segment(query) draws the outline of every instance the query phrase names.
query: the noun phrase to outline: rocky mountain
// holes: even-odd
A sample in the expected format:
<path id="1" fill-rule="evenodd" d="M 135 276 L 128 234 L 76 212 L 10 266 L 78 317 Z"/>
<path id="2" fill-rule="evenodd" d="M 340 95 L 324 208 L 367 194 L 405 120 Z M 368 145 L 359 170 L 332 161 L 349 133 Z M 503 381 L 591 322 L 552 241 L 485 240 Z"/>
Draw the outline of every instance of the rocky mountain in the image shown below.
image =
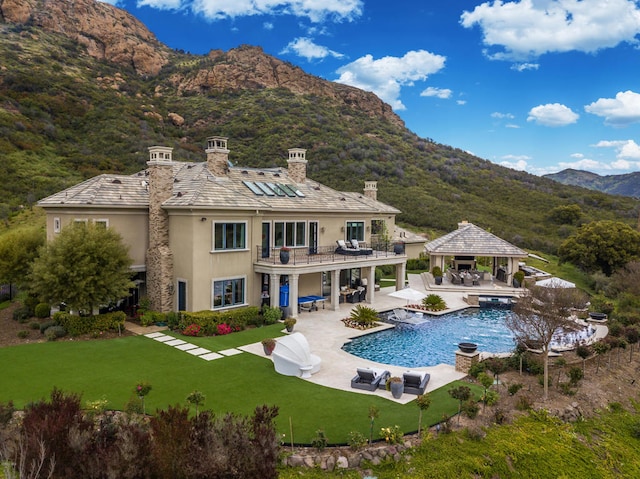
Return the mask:
<path id="1" fill-rule="evenodd" d="M 521 247 L 553 252 L 561 240 L 583 222 L 598 219 L 614 219 L 636 224 L 640 201 L 577 188 L 493 164 L 454 147 L 421 138 L 409 131 L 392 109 L 373 94 L 317 78 L 291 64 L 265 54 L 259 47 L 243 46 L 224 52 L 213 48 L 208 55 L 194 55 L 167 48 L 134 17 L 107 4 L 90 0 L 0 0 L 0 179 L 0 219 L 49 194 L 100 173 L 133 173 L 145 167 L 150 145 L 172 146 L 176 161 L 203 161 L 207 135 L 229 136 L 230 158 L 234 163 L 254 167 L 286 166 L 287 148 L 307 148 L 308 177 L 340 190 L 361 191 L 365 180 L 378 180 L 378 198 L 402 210 L 401 223 L 422 232 L 449 232 L 463 219 L 472 222 Z M 583 213 L 580 222 L 564 225 L 551 221 L 553 209 L 576 203 Z"/>
<path id="2" fill-rule="evenodd" d="M 566 185 L 578 186 L 611 194 L 635 197 L 640 199 L 640 172 L 635 172 L 619 175 L 609 175 L 603 176 L 586 171 L 570 169 L 566 169 L 557 173 L 545 175 L 545 177 L 552 179 Z"/>

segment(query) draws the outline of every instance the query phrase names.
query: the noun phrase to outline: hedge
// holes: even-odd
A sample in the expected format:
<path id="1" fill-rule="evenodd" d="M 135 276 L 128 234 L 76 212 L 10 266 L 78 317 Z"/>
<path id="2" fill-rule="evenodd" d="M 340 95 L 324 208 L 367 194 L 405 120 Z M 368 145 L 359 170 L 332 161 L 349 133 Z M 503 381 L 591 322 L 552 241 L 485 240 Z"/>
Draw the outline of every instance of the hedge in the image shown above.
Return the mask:
<path id="1" fill-rule="evenodd" d="M 56 324 L 61 326 L 66 330 L 69 335 L 74 336 L 95 332 L 108 331 L 117 331 L 124 326 L 126 318 L 126 314 L 120 311 L 98 315 L 85 317 L 76 315 L 72 315 L 66 312 L 59 312 L 55 313 L 53 319 Z"/>

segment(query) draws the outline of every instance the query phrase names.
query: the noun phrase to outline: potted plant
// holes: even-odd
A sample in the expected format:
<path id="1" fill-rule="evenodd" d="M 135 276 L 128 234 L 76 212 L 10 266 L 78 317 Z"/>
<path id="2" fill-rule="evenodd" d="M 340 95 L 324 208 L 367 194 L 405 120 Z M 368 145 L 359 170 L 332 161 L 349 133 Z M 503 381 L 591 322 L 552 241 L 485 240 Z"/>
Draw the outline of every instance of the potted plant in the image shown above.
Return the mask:
<path id="1" fill-rule="evenodd" d="M 290 257 L 290 250 L 288 247 L 284 246 L 280 249 L 280 260 L 281 264 L 288 264 Z"/>
<path id="2" fill-rule="evenodd" d="M 404 386 L 403 379 L 396 376 L 392 376 L 387 380 L 386 385 L 386 389 L 391 391 L 392 395 L 396 400 L 402 397 Z"/>
<path id="3" fill-rule="evenodd" d="M 292 332 L 295 324 L 297 322 L 295 318 L 294 318 L 289 317 L 284 320 L 284 324 L 288 332 Z"/>
<path id="4" fill-rule="evenodd" d="M 432 270 L 432 274 L 435 280 L 435 284 L 437 285 L 441 285 L 442 284 L 442 280 L 443 274 L 442 269 L 438 266 L 434 266 Z"/>
<path id="5" fill-rule="evenodd" d="M 265 355 L 269 356 L 269 354 L 270 356 L 275 348 L 276 344 L 276 343 L 275 339 L 271 338 L 267 338 L 262 340 L 262 343 Z"/>
<path id="6" fill-rule="evenodd" d="M 513 274 L 513 288 L 517 288 L 521 287 L 524 283 L 525 273 L 521 270 L 518 271 Z"/>

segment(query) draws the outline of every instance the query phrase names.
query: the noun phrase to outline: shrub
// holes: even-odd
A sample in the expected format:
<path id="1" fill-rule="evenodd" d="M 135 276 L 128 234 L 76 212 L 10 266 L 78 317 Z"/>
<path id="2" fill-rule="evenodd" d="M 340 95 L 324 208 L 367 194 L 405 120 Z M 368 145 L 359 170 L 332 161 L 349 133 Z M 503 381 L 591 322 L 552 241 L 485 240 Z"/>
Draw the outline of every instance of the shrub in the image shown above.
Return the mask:
<path id="1" fill-rule="evenodd" d="M 49 304 L 47 303 L 38 303 L 34 309 L 35 316 L 38 318 L 43 318 L 41 319 L 47 318 L 49 317 L 51 312 L 51 308 Z"/>
<path id="2" fill-rule="evenodd" d="M 58 324 L 54 321 L 47 321 L 45 322 L 44 322 L 39 325 L 40 333 L 43 334 L 44 334 L 46 330 L 52 326 L 56 326 L 54 325 Z"/>
<path id="3" fill-rule="evenodd" d="M 39 330 L 40 328 L 40 323 L 34 321 L 29 324 L 30 329 L 35 330 Z"/>
<path id="4" fill-rule="evenodd" d="M 508 386 L 508 394 L 512 396 L 516 394 L 523 386 L 521 383 L 515 383 Z"/>
<path id="5" fill-rule="evenodd" d="M 132 395 L 123 406 L 123 411 L 129 414 L 143 414 L 143 407 L 141 401 L 137 397 Z"/>
<path id="6" fill-rule="evenodd" d="M 469 399 L 463 403 L 461 407 L 461 411 L 465 414 L 471 419 L 475 419 L 480 409 L 478 404 L 474 399 Z M 494 392 L 493 390 L 488 392 Z"/>
<path id="7" fill-rule="evenodd" d="M 67 333 L 65 329 L 61 326 L 52 326 L 45 330 L 44 334 L 48 341 L 54 341 L 59 338 L 64 337 Z"/>
<path id="8" fill-rule="evenodd" d="M 367 439 L 364 434 L 358 431 L 351 431 L 349 434 L 349 438 L 348 443 L 349 447 L 353 450 L 358 450 L 363 448 L 367 443 Z"/>
<path id="9" fill-rule="evenodd" d="M 442 269 L 438 266 L 434 266 L 432 270 L 432 275 L 435 277 L 442 277 L 443 275 Z"/>
<path id="10" fill-rule="evenodd" d="M 311 446 L 315 448 L 320 451 L 325 449 L 328 443 L 328 439 L 325 434 L 324 430 L 318 430 L 316 431 L 316 435 L 311 441 Z"/>
<path id="11" fill-rule="evenodd" d="M 72 315 L 66 312 L 58 312 L 54 314 L 53 319 L 56 324 L 62 326 L 71 336 L 75 336 L 97 332 L 108 331 L 118 331 L 123 327 L 126 319 L 125 313 L 121 311 L 118 311 L 94 316 L 86 316 Z"/>
<path id="12" fill-rule="evenodd" d="M 444 301 L 442 297 L 436 294 L 430 294 L 422 300 L 422 304 L 429 310 L 434 311 L 441 311 L 447 308 L 446 302 Z"/>
<path id="13" fill-rule="evenodd" d="M 210 336 L 215 335 L 217 331 L 217 325 L 225 323 L 231 327 L 235 332 L 244 329 L 246 325 L 256 321 L 259 311 L 259 307 L 249 306 L 248 307 L 238 308 L 230 310 L 218 311 L 212 311 L 208 310 L 196 312 L 181 312 L 180 317 L 180 321 L 178 329 L 183 329 L 192 324 L 197 324 L 203 329 L 203 335 Z M 278 311 L 281 317 L 281 311 L 277 308 L 271 308 Z"/>
<path id="14" fill-rule="evenodd" d="M 170 312 L 166 313 L 166 321 L 169 328 L 169 329 L 173 330 L 177 329 L 178 325 L 180 321 L 180 313 L 171 311 L 173 312 Z"/>
<path id="15" fill-rule="evenodd" d="M 225 335 L 229 334 L 233 332 L 232 328 L 228 325 L 224 323 L 217 325 L 216 335 Z"/>
<path id="16" fill-rule="evenodd" d="M 506 423 L 508 417 L 504 410 L 500 408 L 496 408 L 494 411 L 493 418 L 494 416 L 494 422 L 499 425 Z"/>
<path id="17" fill-rule="evenodd" d="M 17 336 L 18 338 L 23 339 L 27 338 L 29 335 L 29 331 L 27 330 L 20 330 L 19 332 L 18 330 Z"/>
<path id="18" fill-rule="evenodd" d="M 274 324 L 282 318 L 283 314 L 282 310 L 276 307 L 264 306 L 263 309 L 262 315 L 264 319 L 264 324 L 269 325 Z"/>
<path id="19" fill-rule="evenodd" d="M 349 320 L 356 325 L 361 328 L 367 328 L 375 324 L 378 319 L 378 314 L 376 310 L 368 306 L 357 304 L 352 310 L 350 314 Z"/>
<path id="20" fill-rule="evenodd" d="M 487 390 L 485 395 L 481 398 L 487 405 L 492 406 L 496 404 L 499 400 L 500 399 L 500 395 L 496 391 L 492 390 Z"/>
<path id="21" fill-rule="evenodd" d="M 608 406 L 609 410 L 614 413 L 619 413 L 624 411 L 624 409 L 621 403 L 617 402 L 610 402 Z"/>
<path id="22" fill-rule="evenodd" d="M 487 369 L 487 364 L 484 362 L 480 362 L 473 364 L 469 369 L 469 370 L 468 374 L 472 377 L 477 379 L 479 374 L 486 371 Z"/>
<path id="23" fill-rule="evenodd" d="M 582 379 L 583 379 L 584 375 L 582 368 L 578 367 L 572 367 L 569 371 L 570 384 L 575 385 Z"/>
<path id="24" fill-rule="evenodd" d="M 631 432 L 631 436 L 636 439 L 640 439 L 640 421 L 635 421 L 634 423 L 630 425 Z"/>
<path id="25" fill-rule="evenodd" d="M 16 308 L 13 312 L 13 319 L 18 322 L 23 323 L 28 319 L 31 317 L 30 311 L 28 307 L 24 306 L 23 306 Z"/>
<path id="26" fill-rule="evenodd" d="M 522 395 L 518 397 L 518 398 L 515 405 L 516 409 L 522 411 L 530 410 L 532 406 L 532 403 L 529 397 L 524 395 Z"/>
<path id="27" fill-rule="evenodd" d="M 202 336 L 202 328 L 197 324 L 191 324 L 185 328 L 183 332 L 184 335 L 189 336 L 197 337 Z"/>
<path id="28" fill-rule="evenodd" d="M 391 427 L 385 427 L 381 428 L 380 433 L 380 437 L 384 439 L 386 443 L 393 444 L 400 444 L 403 439 L 403 433 L 401 429 L 398 425 Z"/>
<path id="29" fill-rule="evenodd" d="M 147 311 L 140 316 L 140 322 L 143 327 L 147 327 L 155 323 L 155 313 L 151 311 Z"/>
<path id="30" fill-rule="evenodd" d="M 427 271 L 429 268 L 429 261 L 421 258 L 419 259 L 408 259 L 407 262 L 407 270 L 416 271 Z"/>

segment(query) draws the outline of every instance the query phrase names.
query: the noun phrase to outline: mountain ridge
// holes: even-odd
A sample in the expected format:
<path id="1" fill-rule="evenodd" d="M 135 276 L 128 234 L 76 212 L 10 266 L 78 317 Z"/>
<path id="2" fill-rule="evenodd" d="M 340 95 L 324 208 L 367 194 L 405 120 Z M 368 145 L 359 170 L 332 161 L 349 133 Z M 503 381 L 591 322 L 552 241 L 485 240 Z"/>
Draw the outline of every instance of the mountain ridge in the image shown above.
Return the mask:
<path id="1" fill-rule="evenodd" d="M 625 174 L 615 175 L 602 175 L 582 170 L 566 169 L 556 173 L 544 175 L 544 177 L 552 179 L 566 185 L 578 186 L 610 194 L 628 196 L 640 198 L 640 172 L 633 172 Z"/>
<path id="2" fill-rule="evenodd" d="M 453 147 L 416 136 L 389 107 L 372 93 L 311 76 L 298 67 L 265 54 L 260 47 L 241 46 L 226 52 L 213 49 L 206 55 L 195 55 L 168 49 L 127 15 L 113 14 L 115 7 L 104 5 L 96 9 L 94 0 L 26 1 L 0 0 L 0 58 L 0 156 L 0 176 L 6 179 L 0 193 L 0 215 L 100 173 L 132 173 L 145 168 L 149 145 L 173 146 L 176 161 L 203 161 L 206 138 L 212 135 L 228 136 L 231 161 L 247 167 L 286 166 L 286 150 L 293 147 L 307 148 L 307 176 L 341 191 L 361 191 L 365 179 L 378 181 L 378 198 L 402 211 L 398 221 L 422 232 L 446 232 L 456 228 L 460 220 L 470 221 L 523 248 L 554 252 L 559 242 L 583 222 L 598 219 L 615 219 L 635 225 L 639 201 L 568 186 L 523 172 L 505 168 Z M 548 219 L 552 209 L 577 203 L 584 214 L 577 224 L 558 225 Z M 82 40 L 96 30 L 95 43 L 105 46 L 96 50 Z M 153 64 L 167 60 L 154 74 Z M 24 18 L 26 23 L 12 22 L 7 18 Z M 57 7 L 46 12 L 33 12 L 53 5 Z M 153 46 L 149 59 L 143 58 Z M 60 5 L 70 7 L 60 13 Z M 41 25 L 58 24 L 47 29 Z"/>

